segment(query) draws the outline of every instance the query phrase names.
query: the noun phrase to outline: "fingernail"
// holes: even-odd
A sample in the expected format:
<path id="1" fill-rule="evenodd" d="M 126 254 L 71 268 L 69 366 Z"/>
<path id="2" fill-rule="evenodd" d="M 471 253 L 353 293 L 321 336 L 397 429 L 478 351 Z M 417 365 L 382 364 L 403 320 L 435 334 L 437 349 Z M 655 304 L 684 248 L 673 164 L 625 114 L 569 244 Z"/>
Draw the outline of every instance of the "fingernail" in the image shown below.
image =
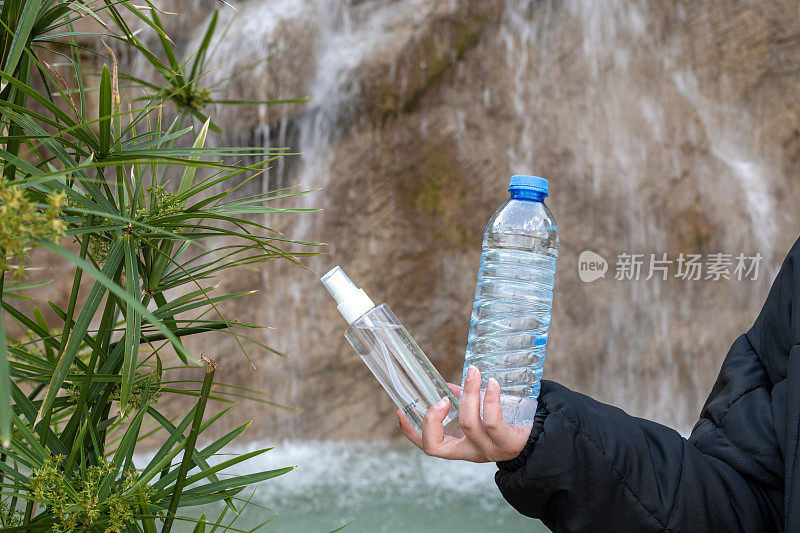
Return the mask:
<path id="1" fill-rule="evenodd" d="M 471 365 L 468 368 L 466 376 L 466 381 L 469 381 L 474 378 L 475 374 L 477 370 L 475 366 Z"/>
<path id="2" fill-rule="evenodd" d="M 487 390 L 489 390 L 493 391 L 497 389 L 499 389 L 499 385 L 498 381 L 494 378 L 489 378 L 487 386 Z"/>
<path id="3" fill-rule="evenodd" d="M 442 409 L 449 405 L 449 398 L 445 397 L 441 399 L 434 405 L 434 408 L 438 409 Z"/>

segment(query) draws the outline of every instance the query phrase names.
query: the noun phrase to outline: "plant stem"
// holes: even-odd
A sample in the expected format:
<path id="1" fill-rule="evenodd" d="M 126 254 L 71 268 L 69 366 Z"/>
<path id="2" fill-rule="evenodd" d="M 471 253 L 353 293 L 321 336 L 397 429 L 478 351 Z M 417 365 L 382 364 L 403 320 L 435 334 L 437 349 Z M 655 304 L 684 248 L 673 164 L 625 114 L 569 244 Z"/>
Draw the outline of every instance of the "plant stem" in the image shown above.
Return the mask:
<path id="1" fill-rule="evenodd" d="M 7 143 L 7 151 L 14 156 L 19 155 L 21 144 L 17 138 L 24 135 L 23 129 L 15 122 L 9 120 L 8 129 L 8 135 L 10 139 Z M 24 53 L 20 59 L 15 77 L 25 83 L 30 82 L 31 67 L 29 57 Z M 13 104 L 24 107 L 27 99 L 26 93 L 12 88 L 10 95 Z M 4 166 L 3 173 L 7 180 L 11 181 L 15 179 L 16 171 L 16 166 L 7 162 Z"/>
<path id="2" fill-rule="evenodd" d="M 59 356 L 63 353 L 69 337 L 69 333 L 74 321 L 73 316 L 77 301 L 77 298 L 83 271 L 80 267 L 76 266 L 68 307 L 65 318 L 64 328 L 59 348 Z M 41 431 L 40 438 L 40 444 L 45 445 L 48 432 L 50 427 L 51 411 L 44 413 L 43 418 L 40 424 Z M 34 513 L 34 501 L 30 500 L 27 504 L 24 519 L 25 526 L 29 525 Z M 83 239 L 80 252 L 82 258 L 86 257 L 90 236 L 88 233 Z"/>
<path id="3" fill-rule="evenodd" d="M 203 416 L 207 401 L 211 391 L 211 387 L 217 364 L 209 358 L 203 357 L 201 360 L 206 363 L 207 367 L 200 395 L 190 431 L 187 437 L 182 460 L 172 494 L 167 513 L 161 533 L 168 533 L 171 529 L 182 493 L 187 474 L 191 467 L 193 452 L 195 448 L 197 437 L 201 430 Z"/>
<path id="4" fill-rule="evenodd" d="M 5 275 L 5 271 L 0 273 L 0 301 L 2 301 L 4 287 Z M 5 463 L 7 458 L 7 457 L 4 451 L 0 456 L 0 462 Z M 4 476 L 4 472 L 0 470 L 0 487 L 2 484 Z M 2 324 L 3 317 L 0 315 L 0 331 L 4 330 L 4 324 Z M 0 337 L 0 341 L 5 342 L 5 336 L 4 331 L 1 339 Z M 10 382 L 8 385 L 9 394 L 10 396 Z M 8 414 L 13 416 L 13 410 Z M 8 365 L 7 359 L 3 364 Z M 11 378 L 9 373 L 9 382 Z M 1 252 L 4 253 L 4 250 Z"/>
<path id="5" fill-rule="evenodd" d="M 112 321 L 116 300 L 112 295 L 108 295 L 108 299 L 102 316 L 95 343 L 95 347 L 92 351 L 84 376 L 74 414 L 67 424 L 62 435 L 62 440 L 67 448 L 70 449 L 75 445 L 74 440 L 82 420 L 84 409 L 94 374 L 100 352 L 104 352 L 105 345 L 104 340 L 105 332 L 113 326 Z M 99 449 L 95 451 L 99 454 Z"/>
<path id="6" fill-rule="evenodd" d="M 74 321 L 73 316 L 77 301 L 78 291 L 79 291 L 83 270 L 76 266 L 76 270 L 74 275 L 67 312 L 66 313 L 64 327 L 59 347 L 59 357 L 62 355 L 66 347 L 70 331 Z M 51 412 L 45 412 L 41 423 L 40 444 L 45 445 L 48 432 L 50 425 Z M 86 234 L 83 239 L 80 252 L 81 258 L 85 258 L 88 250 L 90 235 Z"/>
<path id="7" fill-rule="evenodd" d="M 70 330 L 74 321 L 73 316 L 82 277 L 83 271 L 82 267 L 76 266 L 74 277 L 66 314 L 64 327 L 60 344 L 60 355 L 65 349 Z M 81 242 L 80 257 L 85 260 L 87 253 L 91 234 L 86 234 Z"/>

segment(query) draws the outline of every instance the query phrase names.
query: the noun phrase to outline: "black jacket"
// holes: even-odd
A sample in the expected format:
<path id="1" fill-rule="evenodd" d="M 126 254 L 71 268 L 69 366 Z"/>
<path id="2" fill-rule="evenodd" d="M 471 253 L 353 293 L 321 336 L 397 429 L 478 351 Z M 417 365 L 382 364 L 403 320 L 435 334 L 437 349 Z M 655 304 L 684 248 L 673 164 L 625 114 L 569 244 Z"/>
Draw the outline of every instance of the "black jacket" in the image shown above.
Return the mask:
<path id="1" fill-rule="evenodd" d="M 800 532 L 800 475 L 798 439 L 800 435 L 800 239 L 785 260 L 761 312 L 752 328 L 735 340 L 724 361 L 714 386 L 688 441 L 668 427 L 639 418 L 548 381 L 543 382 L 531 438 L 519 457 L 499 464 L 495 479 L 504 497 L 522 514 L 540 519 L 555 532 L 641 532 L 660 531 L 691 532 Z"/>

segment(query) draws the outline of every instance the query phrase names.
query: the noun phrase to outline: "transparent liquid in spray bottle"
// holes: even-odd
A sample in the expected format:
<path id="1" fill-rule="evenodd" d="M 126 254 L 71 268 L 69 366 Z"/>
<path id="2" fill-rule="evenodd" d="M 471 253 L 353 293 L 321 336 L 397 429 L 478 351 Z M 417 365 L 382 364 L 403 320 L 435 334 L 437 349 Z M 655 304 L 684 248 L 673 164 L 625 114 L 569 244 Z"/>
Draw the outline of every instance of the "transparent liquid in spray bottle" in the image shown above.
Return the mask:
<path id="1" fill-rule="evenodd" d="M 357 287 L 337 265 L 320 279 L 336 301 L 338 310 L 350 325 L 344 335 L 395 403 L 421 435 L 423 417 L 429 408 L 446 396 L 450 402 L 450 409 L 444 421 L 444 425 L 457 418 L 459 401 L 449 388 L 445 381 L 386 303 L 376 306 L 363 290 Z"/>

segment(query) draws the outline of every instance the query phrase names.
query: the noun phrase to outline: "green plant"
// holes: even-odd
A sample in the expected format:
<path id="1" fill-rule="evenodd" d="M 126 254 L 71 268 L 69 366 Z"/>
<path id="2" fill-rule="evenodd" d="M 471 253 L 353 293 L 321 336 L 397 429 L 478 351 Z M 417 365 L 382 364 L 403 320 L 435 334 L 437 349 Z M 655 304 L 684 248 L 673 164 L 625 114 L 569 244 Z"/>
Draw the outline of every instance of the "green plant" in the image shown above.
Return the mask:
<path id="1" fill-rule="evenodd" d="M 0 526 L 9 531 L 141 531 L 170 530 L 177 519 L 197 522 L 196 531 L 205 531 L 206 521 L 179 516 L 180 509 L 225 500 L 218 520 L 209 529 L 237 529 L 223 522 L 226 512 L 238 513 L 246 502 L 237 496 L 247 485 L 285 474 L 292 467 L 221 478 L 217 473 L 267 451 L 262 449 L 219 461 L 214 457 L 249 426 L 245 424 L 200 449 L 197 439 L 232 406 L 207 416 L 208 400 L 231 403 L 240 397 L 273 404 L 258 391 L 213 385 L 216 363 L 203 356 L 204 375 L 181 388 L 169 373 L 198 360 L 182 344 L 183 337 L 219 330 L 233 336 L 245 355 L 246 330 L 258 327 L 225 319 L 217 305 L 252 291 L 222 294 L 210 283 L 227 269 L 279 259 L 296 262 L 307 252 L 285 251 L 291 242 L 257 221 L 258 214 L 304 211 L 270 206 L 272 202 L 303 193 L 291 190 L 241 196 L 239 186 L 259 176 L 270 161 L 289 153 L 267 148 L 205 146 L 211 123 L 206 106 L 244 102 L 216 99 L 201 83 L 217 21 L 216 12 L 190 67 L 178 63 L 154 6 L 143 7 L 122 0 L 7 0 L 0 2 L 0 254 L 0 337 L 0 412 Z M 28 307 L 12 304 L 42 282 L 22 283 L 33 247 L 41 247 L 75 268 L 68 302 L 32 301 Z M 74 26 L 89 19 L 104 29 L 95 36 L 131 48 L 165 78 L 160 85 L 122 73 L 111 48 L 92 50 L 103 64 L 94 79 L 80 59 L 86 32 Z M 158 399 L 181 394 L 195 403 L 185 416 L 172 420 L 161 412 Z M 131 29 L 126 21 L 135 19 L 159 36 L 164 62 Z M 143 467 L 133 462 L 139 441 L 162 438 L 151 460 Z M 6 337 L 4 324 L 11 319 L 21 334 Z M 181 361 L 174 367 L 163 363 L 172 356 Z"/>

